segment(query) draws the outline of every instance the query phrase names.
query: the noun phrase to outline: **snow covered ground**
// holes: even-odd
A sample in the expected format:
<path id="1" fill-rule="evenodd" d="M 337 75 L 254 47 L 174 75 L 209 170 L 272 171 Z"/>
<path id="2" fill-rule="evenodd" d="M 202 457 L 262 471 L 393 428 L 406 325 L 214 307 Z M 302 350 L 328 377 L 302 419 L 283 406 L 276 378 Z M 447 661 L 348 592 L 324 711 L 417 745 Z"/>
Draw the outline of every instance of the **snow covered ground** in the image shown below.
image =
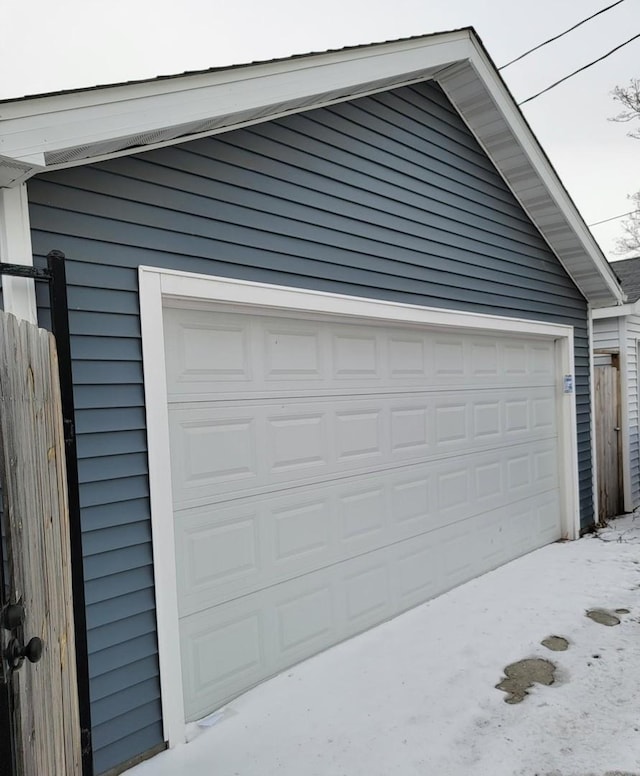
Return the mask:
<path id="1" fill-rule="evenodd" d="M 640 776 L 640 515 L 622 517 L 598 534 L 575 542 L 553 544 L 473 581 L 303 663 L 248 692 L 230 704 L 212 727 L 200 730 L 192 742 L 163 753 L 127 772 L 127 776 L 385 776 L 598 776 L 621 773 Z M 550 659 L 557 667 L 553 686 L 535 685 L 520 704 L 505 704 L 505 693 L 495 688 L 508 664 L 530 656 Z M 628 609 L 617 626 L 606 627 L 584 616 L 590 608 Z M 539 643 L 549 635 L 564 636 L 570 643 L 566 652 L 551 652 Z"/>

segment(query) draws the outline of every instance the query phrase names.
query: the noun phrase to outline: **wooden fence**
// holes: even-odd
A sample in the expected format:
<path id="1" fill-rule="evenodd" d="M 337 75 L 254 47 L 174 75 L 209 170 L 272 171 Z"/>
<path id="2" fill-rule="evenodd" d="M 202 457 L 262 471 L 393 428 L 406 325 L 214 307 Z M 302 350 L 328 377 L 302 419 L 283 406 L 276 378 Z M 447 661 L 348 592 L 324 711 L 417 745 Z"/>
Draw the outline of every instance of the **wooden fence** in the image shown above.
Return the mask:
<path id="1" fill-rule="evenodd" d="M 80 734 L 75 656 L 65 459 L 57 359 L 54 338 L 50 333 L 0 312 L 0 472 L 2 478 L 10 602 L 23 604 L 25 614 L 24 624 L 12 634 L 2 628 L 3 652 L 9 639 L 16 636 L 25 644 L 34 636 L 43 640 L 42 658 L 36 664 L 26 661 L 10 675 L 13 702 L 12 733 L 15 744 L 18 776 L 78 776 L 81 772 Z"/>
<path id="2" fill-rule="evenodd" d="M 617 357 L 613 356 L 611 365 L 595 365 L 594 370 L 594 379 L 595 429 L 598 479 L 598 508 L 600 520 L 604 520 L 621 514 L 623 509 L 622 464 L 622 454 L 620 433 L 621 427 L 620 384 L 619 370 L 617 366 Z"/>

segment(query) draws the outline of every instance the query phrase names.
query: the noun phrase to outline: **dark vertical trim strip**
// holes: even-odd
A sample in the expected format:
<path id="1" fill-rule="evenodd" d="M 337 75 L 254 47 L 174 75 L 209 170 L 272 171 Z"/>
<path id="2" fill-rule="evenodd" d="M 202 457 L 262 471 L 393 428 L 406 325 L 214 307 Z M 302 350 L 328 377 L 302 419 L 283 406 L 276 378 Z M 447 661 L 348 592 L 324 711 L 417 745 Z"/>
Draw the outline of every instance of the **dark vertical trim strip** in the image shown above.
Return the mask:
<path id="1" fill-rule="evenodd" d="M 52 328 L 57 347 L 65 444 L 70 532 L 70 545 L 76 656 L 76 663 L 81 741 L 82 770 L 83 776 L 93 776 L 93 764 L 91 714 L 89 684 L 88 646 L 85 597 L 78 472 L 75 427 L 72 369 L 65 262 L 65 257 L 62 252 L 53 250 L 47 256 L 47 263 L 50 274 L 50 305 Z"/>
<path id="2" fill-rule="evenodd" d="M 3 776 L 15 776 L 17 772 L 17 760 L 13 722 L 13 715 L 12 678 L 10 669 L 4 655 L 0 655 L 0 771 Z M 0 613 L 1 617 L 0 627 L 8 629 L 5 618 L 6 608 L 10 602 L 7 595 L 7 582 L 5 575 L 4 539 L 0 535 Z M 7 506 L 4 502 L 6 491 L 3 486 L 2 503 L 3 515 L 0 515 L 0 524 L 7 513 Z M 7 639 L 1 638 L 0 643 L 1 648 L 5 645 Z"/>

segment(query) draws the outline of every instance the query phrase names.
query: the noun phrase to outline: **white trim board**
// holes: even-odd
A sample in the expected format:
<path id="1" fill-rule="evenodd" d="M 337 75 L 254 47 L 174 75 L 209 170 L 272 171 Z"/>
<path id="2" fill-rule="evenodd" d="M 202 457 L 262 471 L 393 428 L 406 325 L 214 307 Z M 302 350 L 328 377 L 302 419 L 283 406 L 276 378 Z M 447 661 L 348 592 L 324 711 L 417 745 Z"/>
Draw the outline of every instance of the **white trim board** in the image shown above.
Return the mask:
<path id="1" fill-rule="evenodd" d="M 640 299 L 639 301 L 618 306 L 594 309 L 592 314 L 594 320 L 631 315 L 640 315 Z"/>
<path id="2" fill-rule="evenodd" d="M 588 311 L 588 331 L 589 353 L 589 375 L 590 421 L 591 456 L 592 468 L 592 497 L 594 520 L 594 524 L 598 525 L 599 521 L 598 478 L 597 447 L 596 440 L 595 401 L 594 344 L 593 311 L 589 304 Z"/>
<path id="3" fill-rule="evenodd" d="M 25 183 L 11 189 L 0 189 L 0 261 L 4 263 L 18 264 L 32 266 L 33 262 L 28 201 Z M 33 279 L 16 277 L 5 275 L 2 279 L 2 286 L 4 311 L 12 314 L 31 323 L 37 324 L 37 313 L 35 291 L 35 283 Z"/>
<path id="4" fill-rule="evenodd" d="M 623 505 L 625 512 L 633 512 L 630 476 L 631 467 L 630 458 L 629 407 L 629 370 L 627 316 L 618 319 L 619 331 L 620 384 L 619 388 L 620 394 L 619 398 L 621 406 L 620 419 L 622 424 L 620 429 L 622 452 Z"/>
<path id="5" fill-rule="evenodd" d="M 200 275 L 140 266 L 139 276 L 143 361 L 145 387 L 155 581 L 164 735 L 171 747 L 186 741 L 179 637 L 170 458 L 164 336 L 162 315 L 163 305 L 191 303 L 210 303 L 239 306 L 248 313 L 255 309 L 335 316 L 357 320 L 379 321 L 548 338 L 555 340 L 558 375 L 574 374 L 573 327 L 519 319 L 394 303 L 385 301 Z M 579 536 L 579 492 L 575 393 L 565 394 L 560 379 L 558 383 L 558 421 L 560 456 L 560 479 L 565 485 L 562 490 L 563 516 L 563 535 L 570 540 Z"/>

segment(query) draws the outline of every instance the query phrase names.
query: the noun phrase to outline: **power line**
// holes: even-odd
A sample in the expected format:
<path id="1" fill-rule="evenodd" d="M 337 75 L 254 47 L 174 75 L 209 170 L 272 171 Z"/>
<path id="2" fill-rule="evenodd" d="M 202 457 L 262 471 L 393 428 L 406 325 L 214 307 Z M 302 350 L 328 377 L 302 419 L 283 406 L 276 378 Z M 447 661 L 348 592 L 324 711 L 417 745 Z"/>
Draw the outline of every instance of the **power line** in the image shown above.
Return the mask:
<path id="1" fill-rule="evenodd" d="M 555 41 L 589 21 L 622 3 L 625 0 L 617 0 L 617 1 L 580 21 L 562 32 L 550 38 L 526 51 L 497 69 L 502 70 L 520 60 L 550 43 Z"/>
<path id="2" fill-rule="evenodd" d="M 574 76 L 580 73 L 605 59 L 622 48 L 640 37 L 640 32 L 623 43 L 617 46 L 605 54 L 583 66 L 573 72 L 553 83 L 541 91 L 518 103 L 519 107 L 547 92 Z"/>
<path id="3" fill-rule="evenodd" d="M 590 227 L 598 225 L 622 218 L 637 212 L 637 210 L 633 210 L 625 213 L 596 222 L 586 225 Z"/>

